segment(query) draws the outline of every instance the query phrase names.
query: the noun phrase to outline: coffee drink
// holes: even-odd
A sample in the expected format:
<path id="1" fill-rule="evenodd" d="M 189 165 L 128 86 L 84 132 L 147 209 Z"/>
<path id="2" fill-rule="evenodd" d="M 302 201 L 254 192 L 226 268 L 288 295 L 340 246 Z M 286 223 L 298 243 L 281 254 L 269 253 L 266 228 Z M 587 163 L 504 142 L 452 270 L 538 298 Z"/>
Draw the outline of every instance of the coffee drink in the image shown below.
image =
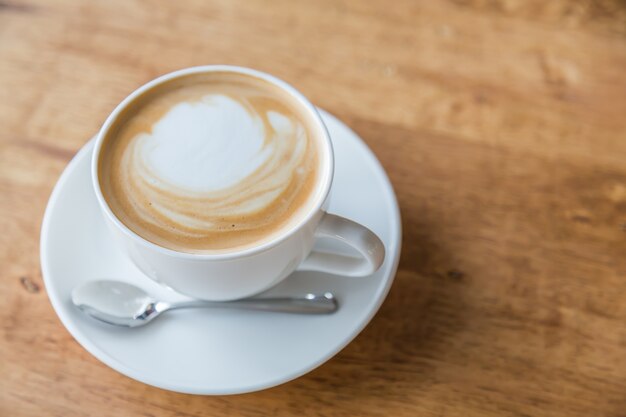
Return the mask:
<path id="1" fill-rule="evenodd" d="M 251 75 L 228 72 L 212 72 L 187 75 L 173 79 L 149 89 L 131 102 L 117 117 L 106 133 L 97 163 L 99 184 L 106 202 L 115 216 L 128 228 L 143 238 L 160 246 L 187 253 L 225 253 L 256 246 L 276 238 L 297 225 L 307 214 L 314 203 L 320 174 L 320 145 L 314 122 L 298 100 L 276 85 Z"/>

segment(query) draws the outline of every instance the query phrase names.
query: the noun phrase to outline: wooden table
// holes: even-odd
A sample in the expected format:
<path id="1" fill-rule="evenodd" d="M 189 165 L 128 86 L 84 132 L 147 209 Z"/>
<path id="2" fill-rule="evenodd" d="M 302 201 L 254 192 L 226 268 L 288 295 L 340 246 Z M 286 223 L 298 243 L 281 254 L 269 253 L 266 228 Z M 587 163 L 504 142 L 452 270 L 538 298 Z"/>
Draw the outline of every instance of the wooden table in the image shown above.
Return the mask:
<path id="1" fill-rule="evenodd" d="M 626 416 L 626 6 L 623 1 L 380 1 L 376 2 L 140 1 L 0 0 L 0 416 L 254 416 L 277 415 L 324 416 Z M 38 257 L 39 230 L 48 195 L 69 158 L 95 133 L 111 109 L 137 86 L 170 70 L 207 63 L 229 63 L 259 68 L 292 82 L 315 103 L 340 117 L 360 134 L 385 165 L 397 192 L 403 216 L 403 253 L 396 281 L 379 313 L 359 337 L 332 360 L 298 380 L 262 392 L 228 397 L 200 397 L 173 393 L 143 385 L 113 371 L 84 351 L 61 325 L 44 292 Z"/>

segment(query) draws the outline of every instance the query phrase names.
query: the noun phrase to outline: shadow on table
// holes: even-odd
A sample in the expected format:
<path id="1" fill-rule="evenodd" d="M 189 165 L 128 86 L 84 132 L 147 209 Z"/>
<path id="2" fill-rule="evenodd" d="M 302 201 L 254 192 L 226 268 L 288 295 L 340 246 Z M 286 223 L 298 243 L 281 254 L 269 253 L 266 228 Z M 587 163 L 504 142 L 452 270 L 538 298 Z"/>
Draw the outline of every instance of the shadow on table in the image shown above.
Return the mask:
<path id="1" fill-rule="evenodd" d="M 464 328 L 463 295 L 464 282 L 471 278 L 455 264 L 455 258 L 443 242 L 439 240 L 437 231 L 433 225 L 421 223 L 418 213 L 403 213 L 403 251 L 397 276 L 387 299 L 376 316 L 364 331 L 336 357 L 310 374 L 269 392 L 286 391 L 291 399 L 312 389 L 330 401 L 368 401 L 371 397 L 380 400 L 397 398 L 404 392 L 414 392 L 437 383 L 438 366 L 445 362 L 451 351 L 458 357 L 459 347 L 455 342 L 457 333 Z"/>

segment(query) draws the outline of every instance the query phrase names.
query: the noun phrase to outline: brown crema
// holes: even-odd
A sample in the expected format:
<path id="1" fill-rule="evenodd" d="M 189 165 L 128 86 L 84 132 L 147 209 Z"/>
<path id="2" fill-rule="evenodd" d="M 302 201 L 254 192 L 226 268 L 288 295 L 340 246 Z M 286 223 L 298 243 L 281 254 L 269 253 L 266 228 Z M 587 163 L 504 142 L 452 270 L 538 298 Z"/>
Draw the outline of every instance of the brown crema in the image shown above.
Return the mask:
<path id="1" fill-rule="evenodd" d="M 181 252 L 194 253 L 224 253 L 250 248 L 274 239 L 288 230 L 307 214 L 314 200 L 319 179 L 319 138 L 315 137 L 315 124 L 302 104 L 285 91 L 267 81 L 248 75 L 226 72 L 215 72 L 189 75 L 168 81 L 147 91 L 126 106 L 111 125 L 104 138 L 98 162 L 99 184 L 103 195 L 113 214 L 126 226 L 141 237 L 158 245 Z M 147 135 L 151 135 L 156 125 L 176 106 L 182 103 L 198 103 L 214 95 L 225 96 L 241 104 L 261 127 L 264 134 L 261 151 L 265 159 L 248 174 L 234 183 L 219 189 L 195 191 L 164 180 L 151 168 L 142 152 Z M 274 112 L 289 120 L 292 134 L 279 133 L 268 116 Z"/>

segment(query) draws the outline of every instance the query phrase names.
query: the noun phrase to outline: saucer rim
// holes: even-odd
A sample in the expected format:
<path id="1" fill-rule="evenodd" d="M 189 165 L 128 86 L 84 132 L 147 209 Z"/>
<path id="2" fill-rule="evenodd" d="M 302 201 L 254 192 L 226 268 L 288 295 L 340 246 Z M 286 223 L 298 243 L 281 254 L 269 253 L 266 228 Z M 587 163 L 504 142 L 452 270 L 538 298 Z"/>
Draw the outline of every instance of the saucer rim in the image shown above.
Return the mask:
<path id="1" fill-rule="evenodd" d="M 379 310 L 385 300 L 397 273 L 401 253 L 402 231 L 401 216 L 395 191 L 381 163 L 360 136 L 347 125 L 330 113 L 318 108 L 322 119 L 331 119 L 354 135 L 356 142 L 365 152 L 370 164 L 378 169 L 385 186 L 385 190 L 389 195 L 392 229 L 395 229 L 395 240 L 392 232 L 386 254 L 394 256 L 389 273 L 382 276 L 386 281 L 371 298 L 372 304 L 363 311 L 369 311 L 359 325 L 343 338 L 342 342 L 322 356 L 320 359 L 294 371 L 276 378 L 271 378 L 261 383 L 243 384 L 236 389 L 204 389 L 193 384 L 189 385 L 165 382 L 147 377 L 140 371 L 112 356 L 100 348 L 76 326 L 70 315 L 65 313 L 62 299 L 55 286 L 49 264 L 49 232 L 54 210 L 62 190 L 70 177 L 76 169 L 76 165 L 92 150 L 95 142 L 93 137 L 84 144 L 64 169 L 53 189 L 48 201 L 42 223 L 40 241 L 40 255 L 42 275 L 47 294 L 56 314 L 63 325 L 77 342 L 94 357 L 111 368 L 127 377 L 158 388 L 181 393 L 200 395 L 233 395 L 254 392 L 278 386 L 298 378 L 317 368 L 335 356 L 357 337 L 370 322 Z"/>

